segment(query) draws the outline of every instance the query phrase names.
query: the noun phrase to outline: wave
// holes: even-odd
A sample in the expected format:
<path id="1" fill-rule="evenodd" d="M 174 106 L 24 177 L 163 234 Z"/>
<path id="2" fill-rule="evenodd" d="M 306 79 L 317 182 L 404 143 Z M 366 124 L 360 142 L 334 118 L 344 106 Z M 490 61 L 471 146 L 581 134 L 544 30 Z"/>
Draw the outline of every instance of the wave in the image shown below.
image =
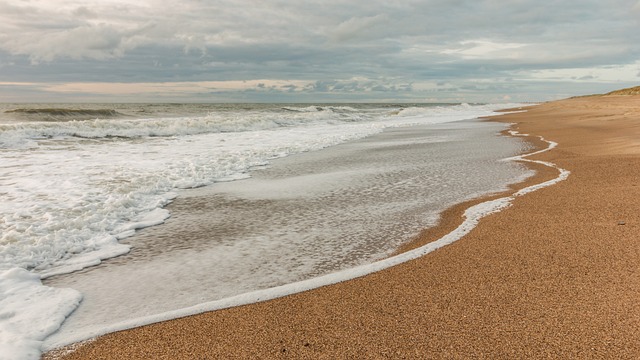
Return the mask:
<path id="1" fill-rule="evenodd" d="M 75 120 L 52 122 L 47 121 L 35 122 L 23 122 L 15 124 L 0 124 L 0 148 L 15 148 L 36 147 L 38 140 L 57 138 L 74 138 L 93 139 L 185 136 L 212 133 L 241 132 L 273 129 L 282 127 L 303 126 L 314 123 L 353 122 L 371 119 L 371 117 L 359 113 L 356 109 L 352 111 L 343 109 L 338 110 L 311 107 L 273 113 L 263 112 L 221 113 L 212 112 L 204 116 L 165 118 L 131 119 L 107 119 Z M 17 109 L 12 111 L 21 111 L 27 113 L 37 112 L 47 114 L 63 113 L 70 109 Z M 74 110 L 75 115 L 81 111 L 96 114 L 98 110 Z M 103 114 L 120 114 L 112 110 L 101 110 Z"/>
<path id="2" fill-rule="evenodd" d="M 497 107 L 491 104 L 486 105 L 478 104 L 471 105 L 467 103 L 461 103 L 454 105 L 450 104 L 441 106 L 439 105 L 430 107 L 418 106 L 413 106 L 403 107 L 392 111 L 388 114 L 395 116 L 409 117 L 420 116 L 431 116 L 454 112 L 456 113 L 475 112 L 479 110 L 491 110 Z"/>
<path id="3" fill-rule="evenodd" d="M 6 112 L 40 116 L 57 116 L 66 117 L 66 121 L 24 121 L 17 123 L 0 124 L 0 149 L 38 147 L 38 140 L 79 138 L 86 139 L 126 139 L 130 138 L 186 136 L 213 133 L 224 133 L 269 130 L 278 128 L 304 126 L 315 124 L 340 125 L 371 121 L 376 122 L 390 119 L 419 120 L 427 118 L 467 117 L 472 118 L 486 112 L 490 113 L 497 106 L 460 104 L 444 106 L 411 106 L 394 110 L 381 107 L 365 107 L 361 109 L 357 106 L 311 105 L 280 107 L 276 110 L 237 111 L 211 112 L 205 115 L 174 117 L 133 118 L 107 118 L 111 117 L 128 116 L 111 109 L 74 109 L 58 108 L 38 109 L 30 108 L 10 110 Z M 91 115 L 92 119 L 78 120 L 71 117 L 87 116 Z M 100 114 L 104 118 L 94 118 Z"/>
<path id="4" fill-rule="evenodd" d="M 93 117 L 108 118 L 119 117 L 124 115 L 113 109 L 81 109 L 59 108 L 20 108 L 16 109 L 8 110 L 4 113 L 23 114 L 32 116 L 38 116 L 42 118 L 42 120 L 51 119 L 69 118 L 84 119 Z"/>
<path id="5" fill-rule="evenodd" d="M 281 108 L 282 110 L 290 112 L 303 112 L 301 113 L 310 112 L 324 112 L 322 111 L 338 113 L 347 112 L 355 112 L 362 111 L 355 108 L 348 106 L 327 106 L 309 105 L 311 106 L 301 107 L 286 106 Z"/>
<path id="6" fill-rule="evenodd" d="M 323 111 L 323 108 L 319 106 L 298 107 L 292 107 L 286 106 L 281 108 L 283 110 L 289 112 L 314 112 Z"/>

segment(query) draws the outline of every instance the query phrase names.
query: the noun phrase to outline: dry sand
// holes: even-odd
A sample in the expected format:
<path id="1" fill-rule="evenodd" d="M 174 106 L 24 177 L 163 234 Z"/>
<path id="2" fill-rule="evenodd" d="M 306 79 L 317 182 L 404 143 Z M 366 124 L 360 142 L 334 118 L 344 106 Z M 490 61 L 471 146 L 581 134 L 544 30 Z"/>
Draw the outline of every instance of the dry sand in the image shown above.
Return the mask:
<path id="1" fill-rule="evenodd" d="M 537 134 L 558 142 L 560 147 L 535 158 L 551 161 L 573 172 L 568 180 L 516 199 L 510 208 L 483 219 L 478 227 L 458 242 L 416 260 L 358 279 L 266 302 L 203 314 L 107 335 L 80 347 L 64 359 L 265 359 L 276 358 L 307 359 L 432 358 L 595 358 L 638 359 L 640 353 L 640 95 L 576 98 L 535 106 L 526 113 L 505 115 L 496 120 L 516 123 L 513 128 L 523 133 Z M 414 245 L 432 240 L 458 224 L 463 207 L 459 206 L 447 212 L 442 226 L 425 232 Z M 536 178 L 537 182 L 556 175 L 544 169 Z"/>

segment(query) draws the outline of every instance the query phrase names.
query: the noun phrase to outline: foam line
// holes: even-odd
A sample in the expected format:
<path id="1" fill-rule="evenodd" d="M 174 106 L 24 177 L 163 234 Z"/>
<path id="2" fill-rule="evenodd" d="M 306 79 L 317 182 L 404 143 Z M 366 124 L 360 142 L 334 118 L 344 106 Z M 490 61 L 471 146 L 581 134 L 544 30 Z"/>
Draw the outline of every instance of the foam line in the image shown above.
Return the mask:
<path id="1" fill-rule="evenodd" d="M 547 148 L 530 153 L 509 158 L 504 160 L 527 162 L 541 164 L 558 170 L 559 175 L 551 180 L 524 188 L 509 196 L 480 203 L 469 208 L 464 213 L 464 221 L 456 229 L 439 239 L 413 250 L 369 264 L 364 265 L 311 279 L 262 290 L 254 291 L 239 295 L 214 301 L 203 303 L 190 307 L 145 317 L 128 320 L 90 333 L 78 334 L 74 337 L 66 338 L 64 343 L 44 343 L 43 350 L 46 351 L 87 340 L 105 334 L 159 322 L 222 309 L 266 301 L 309 290 L 361 277 L 423 256 L 433 251 L 457 241 L 474 229 L 483 217 L 500 211 L 510 206 L 515 198 L 557 183 L 566 179 L 570 175 L 569 171 L 549 162 L 526 159 L 528 157 L 548 151 L 556 147 L 557 143 L 543 139 L 539 138 L 548 144 Z M 514 131 L 510 131 L 511 136 L 530 136 Z"/>

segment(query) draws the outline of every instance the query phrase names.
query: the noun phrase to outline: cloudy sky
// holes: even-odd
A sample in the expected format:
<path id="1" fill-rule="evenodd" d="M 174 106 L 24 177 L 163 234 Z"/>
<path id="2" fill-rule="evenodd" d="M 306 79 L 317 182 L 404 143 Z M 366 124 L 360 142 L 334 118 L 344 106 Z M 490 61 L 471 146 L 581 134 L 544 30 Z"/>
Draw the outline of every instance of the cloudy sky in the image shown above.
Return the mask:
<path id="1" fill-rule="evenodd" d="M 640 85 L 640 0 L 575 0 L 477 0 L 367 1 L 243 0 L 188 0 L 172 1 L 150 0 L 0 0 L 0 102 L 58 102 L 62 101 L 251 102 L 404 101 L 408 102 L 459 101 L 474 102 L 541 101 Z"/>

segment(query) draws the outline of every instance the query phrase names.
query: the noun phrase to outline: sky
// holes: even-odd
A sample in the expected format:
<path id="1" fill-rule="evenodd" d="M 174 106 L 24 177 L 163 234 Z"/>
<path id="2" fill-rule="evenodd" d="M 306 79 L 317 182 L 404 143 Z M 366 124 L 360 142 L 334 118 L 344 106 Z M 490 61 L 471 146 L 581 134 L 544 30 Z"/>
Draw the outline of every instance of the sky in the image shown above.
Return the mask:
<path id="1" fill-rule="evenodd" d="M 172 1 L 150 0 L 0 0 L 0 102 L 536 102 L 603 92 L 640 85 L 640 0 L 575 0 L 424 0 L 420 1 L 274 0 L 188 0 Z"/>

